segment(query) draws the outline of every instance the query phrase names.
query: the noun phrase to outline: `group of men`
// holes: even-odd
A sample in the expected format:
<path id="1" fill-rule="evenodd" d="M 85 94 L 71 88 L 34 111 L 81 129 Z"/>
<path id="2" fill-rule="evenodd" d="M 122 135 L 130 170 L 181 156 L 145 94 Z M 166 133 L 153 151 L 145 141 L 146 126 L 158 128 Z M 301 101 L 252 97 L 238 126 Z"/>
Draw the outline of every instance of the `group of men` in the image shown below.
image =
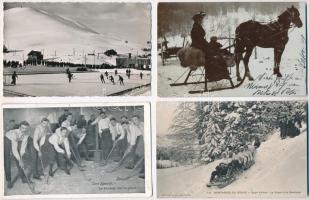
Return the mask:
<path id="1" fill-rule="evenodd" d="M 49 123 L 48 118 L 42 118 L 40 122 L 35 128 L 32 134 L 30 124 L 26 121 L 22 121 L 17 125 L 12 121 L 6 131 L 4 138 L 4 157 L 5 173 L 7 184 L 7 188 L 12 188 L 15 181 L 20 177 L 23 183 L 32 183 L 31 177 L 40 180 L 44 174 L 44 168 L 49 167 L 48 176 L 53 177 L 57 169 L 62 169 L 66 174 L 70 175 L 70 171 L 76 163 L 79 169 L 86 167 L 82 163 L 82 156 L 87 161 L 92 161 L 89 155 L 88 145 L 85 139 L 92 130 L 97 138 L 91 139 L 98 139 L 99 146 L 103 154 L 103 159 L 107 161 L 115 149 L 118 149 L 121 158 L 118 162 L 117 166 L 114 171 L 118 169 L 126 161 L 131 161 L 131 165 L 126 168 L 139 169 L 139 178 L 144 178 L 144 125 L 139 116 L 135 115 L 129 120 L 127 116 L 122 116 L 120 123 L 113 117 L 108 117 L 104 111 L 100 111 L 100 116 L 91 115 L 90 120 L 86 121 L 85 117 L 81 114 L 74 123 L 72 114 L 65 108 L 65 112 L 59 117 L 57 125 Z M 13 180 L 11 174 L 12 166 L 10 161 L 14 160 L 19 173 Z"/>
<path id="2" fill-rule="evenodd" d="M 112 84 L 115 85 L 115 80 L 113 76 L 111 75 L 106 71 L 105 70 L 104 75 L 102 74 L 100 74 L 100 77 L 101 83 L 105 83 L 105 79 L 104 76 L 105 74 L 106 79 L 111 81 Z M 114 73 L 117 77 L 118 74 L 118 81 L 120 85 L 124 85 L 124 77 L 119 74 L 118 73 L 117 68 Z M 132 70 L 128 69 L 126 71 L 126 76 L 127 76 L 129 80 L 131 76 L 131 71 Z M 139 75 L 141 80 L 142 78 L 143 80 L 143 74 L 141 71 Z"/>

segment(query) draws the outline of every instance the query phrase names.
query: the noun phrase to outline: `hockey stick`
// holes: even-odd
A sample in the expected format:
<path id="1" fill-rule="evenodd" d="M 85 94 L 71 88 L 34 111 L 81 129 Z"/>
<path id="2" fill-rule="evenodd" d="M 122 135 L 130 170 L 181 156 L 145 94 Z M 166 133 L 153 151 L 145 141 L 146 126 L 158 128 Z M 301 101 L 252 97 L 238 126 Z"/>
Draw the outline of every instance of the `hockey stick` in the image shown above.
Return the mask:
<path id="1" fill-rule="evenodd" d="M 31 184 L 29 179 L 25 171 L 25 168 L 23 167 L 21 167 L 22 171 L 23 172 L 25 177 L 26 177 L 26 181 L 29 188 L 31 192 L 31 193 L 36 194 L 40 194 L 41 192 L 35 190 L 35 188 L 33 184 Z"/>
<path id="2" fill-rule="evenodd" d="M 113 151 L 118 143 L 119 142 L 115 142 L 113 146 L 106 159 L 105 158 L 105 162 L 100 165 L 103 166 L 104 166 L 108 164 L 108 160 Z"/>
<path id="3" fill-rule="evenodd" d="M 44 172 L 44 165 L 41 157 L 39 156 L 40 161 L 42 169 L 43 175 L 44 175 L 44 179 L 46 184 L 49 184 L 48 180 L 49 182 L 49 174 Z"/>
<path id="4" fill-rule="evenodd" d="M 128 175 L 124 177 L 122 177 L 118 176 L 116 180 L 127 180 L 132 177 L 135 176 L 135 175 L 137 171 L 136 169 L 139 167 L 144 160 L 144 158 L 141 158 L 136 164 L 132 170 L 129 174 L 130 175 Z"/>

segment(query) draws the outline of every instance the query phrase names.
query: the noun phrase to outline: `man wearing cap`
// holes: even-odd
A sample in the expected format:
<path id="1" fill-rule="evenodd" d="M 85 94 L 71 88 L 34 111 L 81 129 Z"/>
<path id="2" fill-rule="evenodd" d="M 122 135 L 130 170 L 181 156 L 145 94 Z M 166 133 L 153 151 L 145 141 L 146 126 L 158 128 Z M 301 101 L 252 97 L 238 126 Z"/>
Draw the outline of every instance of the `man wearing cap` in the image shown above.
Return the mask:
<path id="1" fill-rule="evenodd" d="M 24 169 L 25 168 L 23 160 L 26 149 L 27 149 L 29 153 L 32 145 L 32 141 L 30 137 L 29 124 L 27 121 L 22 121 L 19 125 L 19 129 L 14 129 L 7 132 L 6 133 L 4 139 L 4 166 L 6 179 L 8 188 L 12 188 L 14 186 L 13 185 L 11 181 L 11 157 L 12 153 L 17 166 L 19 175 L 21 178 L 23 183 L 27 183 L 27 180 L 26 175 Z"/>

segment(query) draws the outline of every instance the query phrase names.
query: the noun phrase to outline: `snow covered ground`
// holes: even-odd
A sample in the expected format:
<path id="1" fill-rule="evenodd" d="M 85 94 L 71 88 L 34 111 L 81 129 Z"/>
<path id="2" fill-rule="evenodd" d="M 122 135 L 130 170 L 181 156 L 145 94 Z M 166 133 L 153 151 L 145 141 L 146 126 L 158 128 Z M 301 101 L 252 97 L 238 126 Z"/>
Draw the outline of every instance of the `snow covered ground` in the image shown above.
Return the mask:
<path id="1" fill-rule="evenodd" d="M 132 88 L 135 88 L 140 86 L 149 85 L 151 81 L 150 71 L 142 71 L 143 74 L 143 79 L 140 78 L 139 74 L 141 71 L 133 69 L 131 71 L 131 76 L 129 80 L 125 73 L 125 69 L 118 69 L 118 73 L 124 78 L 124 85 L 120 85 L 118 79 L 118 75 L 116 76 L 114 70 L 99 70 L 99 72 L 81 73 L 73 73 L 74 78 L 70 84 L 66 74 L 46 74 L 26 75 L 22 75 L 18 76 L 17 83 L 15 86 L 7 85 L 4 86 L 4 95 L 9 96 L 9 92 L 25 94 L 31 96 L 103 96 L 112 95 L 116 93 L 123 92 L 122 96 L 123 95 L 128 95 L 128 96 L 136 94 L 139 95 L 150 95 L 150 87 L 146 87 L 137 91 L 138 90 L 131 91 Z M 106 79 L 106 76 L 104 76 L 106 84 L 102 84 L 100 80 L 100 74 L 106 72 L 104 71 L 108 71 L 110 76 L 111 74 L 115 80 L 115 85 L 112 84 L 111 81 Z M 10 83 L 10 77 L 6 77 L 7 81 L 5 82 Z M 126 91 L 129 90 L 128 93 L 123 91 Z"/>
<path id="2" fill-rule="evenodd" d="M 270 197 L 274 198 L 283 197 L 305 197 L 307 194 L 307 140 L 306 127 L 303 125 L 302 134 L 298 137 L 281 140 L 277 131 L 266 141 L 261 144 L 257 151 L 255 164 L 230 185 L 222 189 L 212 188 L 205 187 L 210 178 L 211 173 L 220 162 L 220 159 L 207 165 L 184 166 L 166 169 L 157 169 L 157 174 L 158 196 L 163 197 L 196 197 L 200 198 L 205 197 Z"/>
<path id="3" fill-rule="evenodd" d="M 76 165 L 71 171 L 71 175 L 67 175 L 61 170 L 57 170 L 53 178 L 49 178 L 49 184 L 45 183 L 44 179 L 40 181 L 38 180 L 34 180 L 35 190 L 41 192 L 42 195 L 47 194 L 99 194 L 122 193 L 145 193 L 144 180 L 145 179 L 141 179 L 136 176 L 124 181 L 116 180 L 118 176 L 122 177 L 128 175 L 131 170 L 123 168 L 115 172 L 111 173 L 107 173 L 106 170 L 110 170 L 116 164 L 112 163 L 103 167 L 90 161 L 84 163 L 86 166 L 84 172 L 79 171 Z M 31 193 L 27 185 L 22 183 L 19 178 L 12 189 L 5 189 L 5 195 L 9 196 L 12 195 L 30 195 Z M 47 170 L 44 171 L 47 173 Z"/>
<path id="4" fill-rule="evenodd" d="M 306 93 L 306 82 L 307 70 L 303 63 L 298 61 L 303 58 L 300 51 L 306 51 L 306 46 L 304 38 L 306 35 L 306 28 L 304 24 L 303 28 L 291 28 L 289 31 L 289 41 L 286 46 L 282 58 L 280 67 L 283 78 L 279 79 L 273 75 L 273 70 L 274 62 L 273 49 L 257 48 L 257 60 L 253 52 L 250 59 L 249 66 L 251 74 L 256 80 L 252 81 L 246 80 L 240 87 L 233 89 L 200 94 L 189 94 L 189 90 L 203 90 L 203 84 L 171 87 L 170 84 L 176 82 L 180 83 L 184 81 L 187 73 L 188 69 L 180 67 L 180 62 L 175 58 L 169 59 L 163 67 L 161 58 L 158 55 L 158 95 L 162 97 L 207 96 L 282 96 L 304 96 Z M 227 37 L 229 27 L 231 30 L 231 36 L 234 37 L 234 31 L 237 25 L 248 20 L 253 19 L 253 15 L 243 10 L 216 17 L 210 16 L 205 19 L 204 27 L 208 41 L 211 36 Z M 171 36 L 167 38 L 169 47 L 178 46 L 182 46 L 182 39 L 179 34 L 178 36 Z M 228 81 L 224 80 L 216 83 L 208 83 L 209 89 L 231 86 Z M 258 15 L 254 17 L 257 21 L 268 22 L 272 19 L 276 20 L 276 15 L 272 16 L 262 16 Z M 301 6 L 300 12 L 301 18 L 305 25 L 305 14 L 304 6 Z M 231 76 L 235 85 L 237 82 L 235 77 L 236 69 L 233 66 Z M 204 80 L 202 76 L 195 76 L 188 79 L 192 81 Z M 219 40 L 225 47 L 229 45 L 227 40 Z M 190 35 L 186 38 L 190 41 Z M 201 73 L 197 70 L 196 75 Z M 183 74 L 182 78 L 178 79 Z M 243 70 L 243 63 L 241 67 Z"/>
<path id="5" fill-rule="evenodd" d="M 20 52 L 4 54 L 4 59 L 9 60 L 15 60 L 22 61 L 26 59 L 28 53 L 32 50 L 41 51 L 44 55 L 44 59 L 48 59 L 60 62 L 83 63 L 85 62 L 85 54 L 86 56 L 86 64 L 99 64 L 106 63 L 115 64 L 115 58 L 109 58 L 102 53 L 107 50 L 112 49 L 116 50 L 119 54 L 124 54 L 131 53 L 135 55 L 137 52 L 141 52 L 141 48 L 145 48 L 145 46 L 130 42 L 126 43 L 124 39 L 117 37 L 111 33 L 107 35 L 100 34 L 85 25 L 78 22 L 36 9 L 24 7 L 25 8 L 13 8 L 4 11 L 4 44 L 11 50 L 24 50 Z M 96 56 L 86 55 L 95 53 Z"/>

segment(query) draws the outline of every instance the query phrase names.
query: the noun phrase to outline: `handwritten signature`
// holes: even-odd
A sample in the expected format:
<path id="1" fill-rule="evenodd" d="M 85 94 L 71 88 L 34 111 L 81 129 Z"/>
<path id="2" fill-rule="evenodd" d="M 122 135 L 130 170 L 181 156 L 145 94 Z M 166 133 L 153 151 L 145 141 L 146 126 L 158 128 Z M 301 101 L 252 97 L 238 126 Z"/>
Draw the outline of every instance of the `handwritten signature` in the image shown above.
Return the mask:
<path id="1" fill-rule="evenodd" d="M 295 77 L 293 73 L 289 74 L 285 74 L 283 77 L 274 79 L 273 78 L 272 76 L 267 74 L 268 73 L 263 73 L 257 77 L 255 81 L 251 82 L 244 86 L 247 89 L 252 90 L 252 95 L 255 96 L 273 96 L 282 95 L 287 96 L 296 95 L 296 88 L 300 85 L 294 82 L 300 80 L 296 77 Z"/>

